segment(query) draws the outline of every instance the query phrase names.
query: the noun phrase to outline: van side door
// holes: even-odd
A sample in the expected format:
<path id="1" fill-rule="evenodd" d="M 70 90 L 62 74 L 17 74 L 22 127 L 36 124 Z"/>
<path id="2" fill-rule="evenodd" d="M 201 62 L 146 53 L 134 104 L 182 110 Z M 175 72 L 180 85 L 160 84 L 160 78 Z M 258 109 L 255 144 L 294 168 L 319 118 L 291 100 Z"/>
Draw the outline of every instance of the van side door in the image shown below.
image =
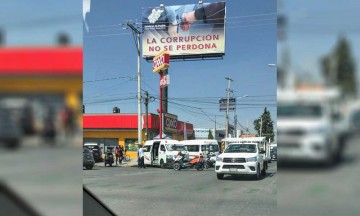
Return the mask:
<path id="1" fill-rule="evenodd" d="M 152 165 L 152 153 L 151 155 L 152 149 L 152 145 L 145 145 L 144 148 L 144 164 L 148 165 Z"/>
<path id="2" fill-rule="evenodd" d="M 158 161 L 164 160 L 162 161 L 166 163 L 166 151 L 165 146 L 164 144 L 160 144 L 159 153 L 159 158 L 160 160 Z"/>

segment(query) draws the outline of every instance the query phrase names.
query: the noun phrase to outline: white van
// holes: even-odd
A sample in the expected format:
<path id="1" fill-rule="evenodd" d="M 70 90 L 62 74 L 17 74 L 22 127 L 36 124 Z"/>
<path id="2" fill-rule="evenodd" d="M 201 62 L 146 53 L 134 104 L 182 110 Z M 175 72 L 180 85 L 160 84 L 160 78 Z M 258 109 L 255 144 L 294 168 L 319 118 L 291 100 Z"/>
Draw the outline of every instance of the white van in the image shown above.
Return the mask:
<path id="1" fill-rule="evenodd" d="M 165 139 L 161 140 L 147 140 L 143 146 L 144 152 L 144 161 L 145 165 L 148 165 L 159 166 L 162 168 L 168 167 L 172 166 L 174 159 L 175 156 L 181 151 L 182 154 L 184 154 L 183 164 L 184 166 L 188 166 L 189 155 L 185 145 L 181 143 L 177 140 Z"/>
<path id="2" fill-rule="evenodd" d="M 200 156 L 200 154 L 205 155 L 208 153 L 210 153 L 211 158 L 209 159 L 215 162 L 216 158 L 216 157 L 219 153 L 219 146 L 217 140 L 203 139 L 199 140 L 184 140 L 179 142 L 183 144 L 186 146 L 189 153 L 189 159 L 191 160 Z"/>

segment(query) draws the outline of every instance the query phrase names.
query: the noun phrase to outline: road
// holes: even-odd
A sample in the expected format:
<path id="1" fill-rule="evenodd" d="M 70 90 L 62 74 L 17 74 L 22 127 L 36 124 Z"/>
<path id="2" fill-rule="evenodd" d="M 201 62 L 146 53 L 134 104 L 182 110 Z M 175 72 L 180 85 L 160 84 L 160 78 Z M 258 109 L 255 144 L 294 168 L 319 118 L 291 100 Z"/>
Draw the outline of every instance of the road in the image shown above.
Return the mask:
<path id="1" fill-rule="evenodd" d="M 224 180 L 218 180 L 213 169 L 198 171 L 191 169 L 176 171 L 169 169 L 162 169 L 154 167 L 149 167 L 145 169 L 141 169 L 134 167 L 96 167 L 92 170 L 83 170 L 83 184 L 116 213 L 120 215 L 200 215 L 274 215 L 277 207 L 277 177 L 276 172 L 277 166 L 276 162 L 272 162 L 269 167 L 268 172 L 266 177 L 258 181 L 252 179 L 247 176 L 236 177 L 226 176 Z"/>
<path id="2" fill-rule="evenodd" d="M 355 216 L 360 215 L 360 207 L 359 203 L 360 197 L 360 185 L 359 181 L 360 175 L 360 137 L 352 137 L 348 142 L 343 161 L 334 167 L 328 168 L 323 168 L 307 166 L 285 167 L 279 166 L 278 186 L 278 204 L 280 216 L 295 215 L 339 216 L 337 215 L 348 216 Z"/>
<path id="3" fill-rule="evenodd" d="M 34 136 L 32 137 L 27 137 L 23 139 L 22 147 L 16 150 L 10 151 L 0 147 L 0 180 L 4 182 L 13 192 L 17 194 L 29 204 L 33 208 L 42 215 L 82 215 L 82 177 L 81 173 L 82 167 L 82 152 L 81 143 L 73 142 L 69 142 L 68 145 L 56 146 L 48 145 L 42 141 L 39 137 Z"/>

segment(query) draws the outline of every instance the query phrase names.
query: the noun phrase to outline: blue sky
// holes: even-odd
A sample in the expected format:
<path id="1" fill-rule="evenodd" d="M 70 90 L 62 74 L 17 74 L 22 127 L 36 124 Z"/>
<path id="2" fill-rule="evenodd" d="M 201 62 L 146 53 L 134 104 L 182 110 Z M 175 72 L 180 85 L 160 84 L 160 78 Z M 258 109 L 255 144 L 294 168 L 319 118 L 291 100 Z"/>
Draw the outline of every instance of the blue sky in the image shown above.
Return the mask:
<path id="1" fill-rule="evenodd" d="M 0 9 L 0 28 L 5 31 L 7 46 L 50 46 L 56 44 L 56 35 L 61 32 L 64 32 L 69 35 L 72 45 L 82 46 L 82 0 L 63 0 L 59 1 L 37 0 L 28 1 L 18 0 L 13 0 L 9 1 L 2 1 Z"/>
<path id="2" fill-rule="evenodd" d="M 352 52 L 357 63 L 360 62 L 360 27 L 356 22 L 360 17 L 359 11 L 360 7 L 360 2 L 356 0 L 350 0 L 345 3 L 333 0 L 307 1 L 299 1 L 289 0 L 278 4 L 278 11 L 285 14 L 288 18 L 287 39 L 285 43 L 279 45 L 279 47 L 287 46 L 290 51 L 292 71 L 300 74 L 303 73 L 313 74 L 315 78 L 321 80 L 319 58 L 329 53 L 333 50 L 340 35 L 344 35 L 348 40 L 352 46 Z M 278 57 L 281 57 L 281 52 L 278 52 Z"/>
<path id="3" fill-rule="evenodd" d="M 227 1 L 226 15 L 228 22 L 226 32 L 226 54 L 223 60 L 189 61 L 171 62 L 169 72 L 171 79 L 168 95 L 170 99 L 168 111 L 173 114 L 178 115 L 179 120 L 188 121 L 196 127 L 214 127 L 214 120 L 216 114 L 217 127 L 224 127 L 225 121 L 225 112 L 219 112 L 218 99 L 226 96 L 227 82 L 224 77 L 232 77 L 231 89 L 234 91 L 233 96 L 249 95 L 249 97 L 241 99 L 237 104 L 238 121 L 244 126 L 249 122 L 249 129 L 253 128 L 252 121 L 261 115 L 266 105 L 269 109 L 274 120 L 276 120 L 276 69 L 267 65 L 271 63 L 276 63 L 276 4 L 275 0 L 246 0 L 241 1 Z M 122 113 L 137 113 L 137 102 L 136 98 L 137 82 L 133 78 L 137 73 L 137 60 L 135 44 L 129 29 L 122 29 L 118 24 L 124 23 L 128 20 L 141 20 L 142 8 L 158 6 L 162 3 L 166 5 L 178 5 L 180 1 L 130 1 L 108 0 L 106 1 L 91 1 L 91 13 L 86 18 L 90 28 L 90 32 L 86 32 L 85 27 L 83 40 L 84 52 L 84 74 L 83 78 L 84 102 L 87 113 L 111 113 L 114 106 L 120 107 Z M 142 60 L 142 89 L 149 91 L 150 95 L 158 97 L 159 93 L 159 76 L 152 73 L 152 63 Z M 155 113 L 160 104 L 156 101 L 149 104 L 149 112 Z M 181 4 L 194 4 L 198 1 L 181 1 Z M 234 113 L 230 113 L 231 124 Z"/>

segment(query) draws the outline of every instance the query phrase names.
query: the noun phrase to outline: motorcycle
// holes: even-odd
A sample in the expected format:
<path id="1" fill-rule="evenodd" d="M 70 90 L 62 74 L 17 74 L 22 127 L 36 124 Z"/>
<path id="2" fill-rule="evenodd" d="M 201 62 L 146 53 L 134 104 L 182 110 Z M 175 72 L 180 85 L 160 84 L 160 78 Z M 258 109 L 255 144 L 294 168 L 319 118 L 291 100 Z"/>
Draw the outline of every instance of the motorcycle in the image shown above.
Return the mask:
<path id="1" fill-rule="evenodd" d="M 180 152 L 174 157 L 173 168 L 173 169 L 177 171 L 182 169 L 183 168 L 187 168 L 188 164 L 186 163 L 184 163 L 184 155 Z"/>
<path id="2" fill-rule="evenodd" d="M 114 154 L 113 156 L 112 152 L 107 152 L 105 155 L 105 168 L 108 163 L 110 165 L 111 167 L 114 162 Z"/>
<path id="3" fill-rule="evenodd" d="M 206 162 L 205 164 L 205 161 L 203 155 L 199 155 L 201 156 L 193 159 L 189 162 L 190 168 L 194 168 L 198 170 L 199 171 L 203 170 L 205 167 L 207 170 L 208 166 Z"/>

